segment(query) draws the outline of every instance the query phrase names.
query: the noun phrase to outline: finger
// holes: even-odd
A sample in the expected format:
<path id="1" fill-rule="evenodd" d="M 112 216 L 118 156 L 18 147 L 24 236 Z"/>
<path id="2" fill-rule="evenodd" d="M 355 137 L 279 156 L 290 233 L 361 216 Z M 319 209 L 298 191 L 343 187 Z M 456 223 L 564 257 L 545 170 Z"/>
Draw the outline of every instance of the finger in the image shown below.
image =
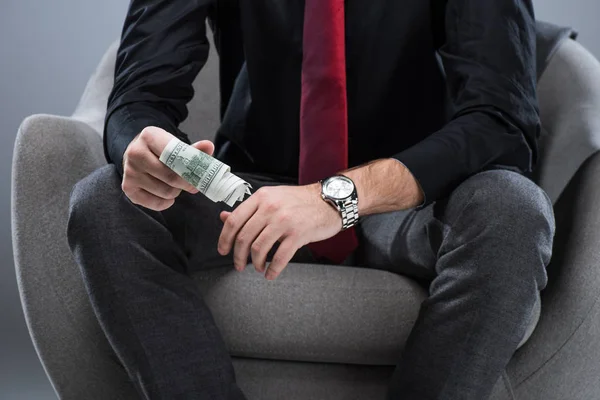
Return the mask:
<path id="1" fill-rule="evenodd" d="M 158 197 L 150 193 L 145 190 L 140 188 L 127 195 L 128 198 L 130 199 L 132 203 L 151 209 L 155 211 L 161 211 L 165 210 L 174 204 L 174 200 L 172 199 L 169 200 Z"/>
<path id="2" fill-rule="evenodd" d="M 161 128 L 150 126 L 143 129 L 139 135 L 139 140 L 143 141 L 153 154 L 154 154 L 159 158 L 162 152 L 167 145 L 175 136 Z"/>
<path id="3" fill-rule="evenodd" d="M 201 140 L 190 145 L 193 147 L 211 156 L 213 155 L 215 147 L 213 143 L 211 141 L 207 140 Z"/>
<path id="4" fill-rule="evenodd" d="M 138 168 L 145 172 L 146 172 L 161 181 L 172 187 L 186 191 L 192 194 L 198 193 L 198 189 L 185 180 L 180 176 L 161 162 L 155 155 L 149 152 L 147 156 L 141 159 L 141 164 Z"/>
<path id="5" fill-rule="evenodd" d="M 267 223 L 267 216 L 262 212 L 255 212 L 249 220 L 245 223 L 236 236 L 234 243 L 234 252 L 233 259 L 235 268 L 239 271 L 243 271 L 243 270 L 248 262 L 248 258 L 250 253 L 250 249 L 256 239 L 264 229 Z"/>
<path id="6" fill-rule="evenodd" d="M 291 238 L 285 238 L 282 242 L 274 256 L 272 262 L 270 263 L 265 276 L 269 280 L 273 280 L 277 278 L 286 266 L 287 266 L 294 255 L 298 248 L 294 242 Z"/>
<path id="7" fill-rule="evenodd" d="M 251 253 L 252 261 L 257 272 L 264 272 L 267 256 L 270 251 L 278 240 L 281 238 L 282 233 L 278 225 L 269 224 L 254 241 L 251 247 Z"/>
<path id="8" fill-rule="evenodd" d="M 181 193 L 181 189 L 171 186 L 149 174 L 146 173 L 141 175 L 138 179 L 139 179 L 140 187 L 152 194 L 158 197 L 169 200 L 174 199 Z"/>
<path id="9" fill-rule="evenodd" d="M 242 203 L 227 217 L 220 235 L 218 243 L 218 252 L 222 255 L 227 255 L 231 250 L 235 238 L 240 230 L 256 211 L 258 208 L 258 201 L 257 201 L 251 197 L 249 199 Z"/>
<path id="10" fill-rule="evenodd" d="M 229 215 L 231 215 L 231 212 L 227 211 L 222 211 L 219 216 L 221 221 L 222 221 L 224 224 Z"/>

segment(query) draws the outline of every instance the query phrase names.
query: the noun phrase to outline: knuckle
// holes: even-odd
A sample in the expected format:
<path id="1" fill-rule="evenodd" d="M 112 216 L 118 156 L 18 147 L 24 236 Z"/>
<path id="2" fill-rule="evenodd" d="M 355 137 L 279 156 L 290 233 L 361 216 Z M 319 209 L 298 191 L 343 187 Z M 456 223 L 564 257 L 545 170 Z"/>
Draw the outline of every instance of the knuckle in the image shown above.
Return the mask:
<path id="1" fill-rule="evenodd" d="M 261 187 L 256 193 L 257 198 L 261 203 L 264 202 L 268 201 L 269 197 L 269 192 L 270 192 L 268 187 Z"/>
<path id="2" fill-rule="evenodd" d="M 246 264 L 247 260 L 242 254 L 238 254 L 234 255 L 234 263 L 237 265 L 241 266 Z"/>
<path id="3" fill-rule="evenodd" d="M 139 138 L 144 141 L 147 141 L 152 135 L 152 127 L 147 127 L 143 128 L 139 135 Z"/>
<path id="4" fill-rule="evenodd" d="M 238 234 L 235 240 L 236 245 L 244 246 L 247 242 L 246 238 L 244 235 L 240 234 Z"/>
<path id="5" fill-rule="evenodd" d="M 142 147 L 137 145 L 135 143 L 133 144 L 127 148 L 127 159 L 130 160 L 130 159 L 137 160 L 142 158 L 144 153 Z"/>
<path id="6" fill-rule="evenodd" d="M 262 249 L 262 242 L 261 244 L 258 240 L 254 242 L 251 247 L 251 250 L 253 254 L 257 254 L 261 253 Z"/>
<path id="7" fill-rule="evenodd" d="M 287 237 L 292 241 L 296 241 L 299 237 L 300 235 L 296 227 L 291 227 L 287 232 Z"/>
<path id="8" fill-rule="evenodd" d="M 266 212 L 271 213 L 272 213 L 276 212 L 279 208 L 279 204 L 271 200 L 264 200 L 263 202 Z"/>
<path id="9" fill-rule="evenodd" d="M 226 222 L 225 221 L 225 226 L 230 229 L 231 229 L 235 228 L 236 224 L 236 219 L 234 218 L 234 214 L 232 214 L 228 216 Z"/>
<path id="10" fill-rule="evenodd" d="M 277 222 L 281 224 L 288 224 L 290 221 L 291 223 L 291 214 L 288 212 L 279 212 L 277 216 Z"/>
<path id="11" fill-rule="evenodd" d="M 128 194 L 132 193 L 134 188 L 129 179 L 124 179 L 121 185 L 121 188 L 124 193 Z"/>
<path id="12" fill-rule="evenodd" d="M 272 260 L 271 266 L 272 266 L 274 271 L 278 271 L 284 267 L 287 263 L 286 257 L 284 255 L 280 254 L 275 254 Z"/>
<path id="13" fill-rule="evenodd" d="M 137 144 L 133 144 L 127 147 L 125 152 L 123 156 L 123 165 L 124 169 L 127 168 L 132 169 L 135 164 L 139 164 L 139 160 L 142 154 L 142 149 Z"/>
<path id="14" fill-rule="evenodd" d="M 123 173 L 123 180 L 125 180 L 129 178 L 133 172 L 133 170 L 131 165 L 127 160 L 124 162 Z"/>
<path id="15" fill-rule="evenodd" d="M 140 141 L 144 143 L 143 147 L 144 146 L 149 147 L 150 145 L 154 140 L 154 128 L 152 127 L 145 127 L 140 133 L 139 137 Z"/>

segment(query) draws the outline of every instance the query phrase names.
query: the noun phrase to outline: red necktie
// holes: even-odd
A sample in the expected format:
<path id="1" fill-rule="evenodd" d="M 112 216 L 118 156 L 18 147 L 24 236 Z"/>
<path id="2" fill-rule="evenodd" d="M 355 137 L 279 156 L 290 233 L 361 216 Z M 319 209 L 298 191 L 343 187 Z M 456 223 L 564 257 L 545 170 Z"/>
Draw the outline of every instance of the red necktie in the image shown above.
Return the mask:
<path id="1" fill-rule="evenodd" d="M 303 40 L 302 91 L 300 117 L 300 141 L 299 184 L 310 184 L 348 168 L 348 137 L 346 83 L 344 0 L 306 0 L 305 5 Z M 310 244 L 309 247 L 316 256 L 326 258 L 335 263 L 341 263 L 356 247 L 358 243 L 354 229 L 350 228 L 327 240 Z"/>

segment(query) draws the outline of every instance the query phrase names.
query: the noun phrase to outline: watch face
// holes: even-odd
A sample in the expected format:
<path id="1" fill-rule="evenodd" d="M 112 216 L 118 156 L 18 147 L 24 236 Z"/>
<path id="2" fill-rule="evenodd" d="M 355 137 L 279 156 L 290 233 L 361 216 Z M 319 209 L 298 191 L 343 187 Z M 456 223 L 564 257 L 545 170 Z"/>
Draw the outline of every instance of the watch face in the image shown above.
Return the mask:
<path id="1" fill-rule="evenodd" d="M 350 196 L 354 190 L 354 186 L 351 180 L 347 178 L 343 177 L 336 177 L 331 178 L 326 181 L 324 186 L 323 191 L 327 196 L 337 199 L 344 199 Z"/>

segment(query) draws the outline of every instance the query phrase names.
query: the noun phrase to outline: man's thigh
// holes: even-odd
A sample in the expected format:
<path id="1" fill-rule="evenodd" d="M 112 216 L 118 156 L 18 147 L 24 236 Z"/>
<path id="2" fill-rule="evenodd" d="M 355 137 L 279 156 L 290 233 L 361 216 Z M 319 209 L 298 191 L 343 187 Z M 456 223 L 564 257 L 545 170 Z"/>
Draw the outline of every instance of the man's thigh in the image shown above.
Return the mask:
<path id="1" fill-rule="evenodd" d="M 441 242 L 447 227 L 439 218 L 443 205 L 440 201 L 419 210 L 413 209 L 366 216 L 361 218 L 357 226 L 357 233 L 359 240 L 359 246 L 355 255 L 355 263 L 360 266 L 387 270 L 419 279 L 432 280 L 435 276 L 435 264 L 437 260 L 436 250 Z"/>

